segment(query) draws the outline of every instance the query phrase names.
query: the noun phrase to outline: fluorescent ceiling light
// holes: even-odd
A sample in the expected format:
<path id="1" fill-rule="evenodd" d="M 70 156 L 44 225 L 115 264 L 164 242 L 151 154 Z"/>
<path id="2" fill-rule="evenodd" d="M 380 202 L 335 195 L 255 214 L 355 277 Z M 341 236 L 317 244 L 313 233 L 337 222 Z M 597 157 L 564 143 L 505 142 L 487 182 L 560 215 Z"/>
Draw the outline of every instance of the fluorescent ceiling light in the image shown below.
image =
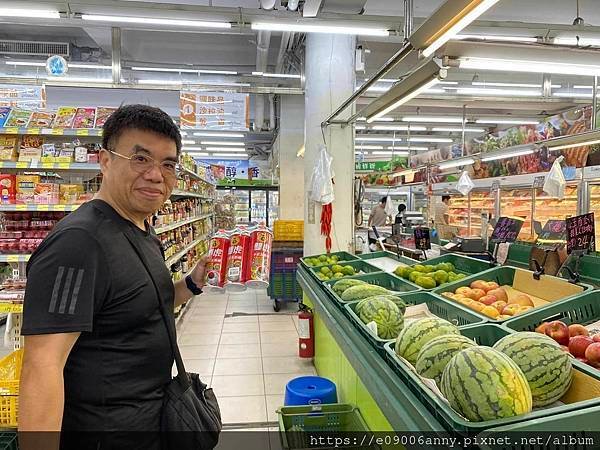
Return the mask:
<path id="1" fill-rule="evenodd" d="M 440 84 L 443 85 L 457 85 L 460 83 L 457 81 L 447 81 L 443 80 L 445 81 L 440 81 Z"/>
<path id="2" fill-rule="evenodd" d="M 497 87 L 504 87 L 525 88 L 541 88 L 541 83 L 537 84 L 527 83 L 518 83 L 496 82 L 487 82 L 473 81 L 471 84 L 475 86 L 482 86 L 484 87 L 488 86 Z M 560 88 L 562 85 L 552 85 L 553 88 L 556 87 Z"/>
<path id="3" fill-rule="evenodd" d="M 137 84 L 144 85 L 162 85 L 166 84 L 171 85 L 182 85 L 183 81 L 174 80 L 154 79 L 143 79 L 141 80 L 136 80 Z"/>
<path id="4" fill-rule="evenodd" d="M 137 71 L 160 72 L 185 73 L 195 73 L 214 74 L 233 75 L 237 75 L 237 72 L 233 71 L 221 70 L 197 69 L 183 68 L 171 68 L 155 67 L 151 67 L 133 66 L 130 70 Z"/>
<path id="5" fill-rule="evenodd" d="M 355 130 L 365 130 L 367 127 L 363 125 L 355 125 Z"/>
<path id="6" fill-rule="evenodd" d="M 583 47 L 590 46 L 600 46 L 600 38 L 595 38 L 579 37 L 579 39 L 576 37 L 557 37 L 553 39 L 553 43 L 557 45 L 574 46 L 579 46 Z"/>
<path id="7" fill-rule="evenodd" d="M 483 124 L 505 124 L 526 125 L 535 125 L 539 124 L 539 120 L 523 119 L 514 119 L 492 118 L 484 118 L 480 119 L 476 119 L 476 123 Z"/>
<path id="8" fill-rule="evenodd" d="M 439 123 L 462 123 L 463 121 L 462 117 L 450 116 L 406 116 L 401 118 L 403 122 L 406 122 Z"/>
<path id="9" fill-rule="evenodd" d="M 438 132 L 462 132 L 464 128 L 458 127 L 433 127 L 431 131 Z M 466 128 L 464 129 L 465 133 L 484 133 L 486 130 L 483 128 Z"/>
<path id="10" fill-rule="evenodd" d="M 486 41 L 499 41 L 512 42 L 535 43 L 539 40 L 535 37 L 507 36 L 493 35 L 479 35 L 465 34 L 462 34 L 455 36 L 454 40 L 461 40 L 468 39 Z"/>
<path id="11" fill-rule="evenodd" d="M 444 88 L 437 89 L 439 88 L 431 88 L 429 89 L 425 89 L 427 90 L 423 91 L 424 93 L 433 94 L 445 94 L 448 92 L 443 89 Z"/>
<path id="12" fill-rule="evenodd" d="M 194 132 L 193 134 L 194 136 L 209 137 L 215 137 L 236 138 L 244 138 L 245 135 L 242 133 L 238 133 L 218 132 Z"/>
<path id="13" fill-rule="evenodd" d="M 593 89 L 593 86 L 591 85 L 574 85 L 573 88 L 576 89 Z"/>
<path id="14" fill-rule="evenodd" d="M 188 145 L 192 144 L 191 145 L 195 144 L 195 141 L 193 140 L 184 140 L 186 139 L 182 140 L 182 144 L 184 145 Z"/>
<path id="15" fill-rule="evenodd" d="M 371 36 L 389 36 L 389 31 L 381 29 L 358 27 L 350 27 L 330 25 L 310 25 L 295 23 L 258 22 L 250 24 L 253 30 L 279 31 L 286 32 L 313 33 L 341 34 Z"/>
<path id="16" fill-rule="evenodd" d="M 524 90 L 502 89 L 474 88 L 458 88 L 457 93 L 463 95 L 479 95 L 502 96 L 531 97 L 541 97 L 541 90 Z"/>
<path id="17" fill-rule="evenodd" d="M 208 158 L 213 159 L 234 158 L 232 159 L 247 159 L 250 157 L 247 155 L 237 154 L 231 153 L 233 154 L 228 154 L 222 153 L 224 154 L 214 154 L 208 157 Z"/>
<path id="18" fill-rule="evenodd" d="M 238 142 L 218 141 L 202 141 L 201 144 L 203 145 L 224 146 L 243 146 L 246 144 L 243 142 Z"/>
<path id="19" fill-rule="evenodd" d="M 188 152 L 192 157 L 201 156 L 209 156 L 209 153 L 203 152 Z"/>
<path id="20" fill-rule="evenodd" d="M 593 94 L 591 93 L 579 92 L 556 92 L 551 95 L 555 97 L 572 98 L 592 98 Z"/>
<path id="21" fill-rule="evenodd" d="M 499 1 L 500 0 L 454 0 L 447 1 L 428 18 L 409 38 L 411 43 L 414 48 L 422 50 L 423 57 L 431 57 L 437 50 Z"/>
<path id="22" fill-rule="evenodd" d="M 551 61 L 515 60 L 472 57 L 460 57 L 459 64 L 461 69 L 498 71 L 517 72 L 540 73 L 588 76 L 600 76 L 600 65 L 574 64 Z"/>
<path id="23" fill-rule="evenodd" d="M 549 151 L 555 151 L 567 149 L 571 148 L 575 148 L 583 146 L 587 146 L 591 145 L 600 144 L 600 139 L 593 139 L 595 140 L 582 141 L 584 142 L 568 144 L 551 147 L 547 147 Z"/>
<path id="24" fill-rule="evenodd" d="M 430 143 L 428 142 L 435 143 L 452 143 L 454 139 L 446 138 L 440 138 L 425 136 L 418 136 L 416 137 L 412 137 L 408 138 L 409 143 L 410 142 L 421 142 Z"/>
<path id="25" fill-rule="evenodd" d="M 246 148 L 241 148 L 221 147 L 209 147 L 211 146 L 207 147 L 206 148 L 207 151 L 216 152 L 227 152 L 231 153 L 235 152 L 239 152 L 243 153 L 246 152 Z"/>
<path id="26" fill-rule="evenodd" d="M 389 137 L 373 137 L 367 136 L 361 135 L 363 136 L 359 136 L 355 137 L 355 141 L 359 142 L 362 141 L 383 142 L 394 142 L 394 141 L 398 142 L 402 141 L 402 139 L 398 137 L 399 138 Z"/>
<path id="27" fill-rule="evenodd" d="M 472 158 L 462 158 L 458 159 L 452 160 L 441 162 L 437 164 L 440 169 L 454 168 L 455 167 L 469 165 L 473 164 L 476 161 Z"/>
<path id="28" fill-rule="evenodd" d="M 373 130 L 384 131 L 426 131 L 427 129 L 426 127 L 422 126 L 400 125 L 376 125 L 372 127 Z"/>
<path id="29" fill-rule="evenodd" d="M 428 147 L 416 146 L 388 146 L 390 147 L 385 147 L 389 150 L 405 150 L 422 151 L 426 151 L 430 149 Z"/>
<path id="30" fill-rule="evenodd" d="M 257 72 L 255 71 L 251 74 L 255 76 L 260 76 L 274 78 L 287 78 L 300 79 L 302 75 L 296 74 L 289 74 L 277 73 L 273 73 Z"/>
<path id="31" fill-rule="evenodd" d="M 408 156 L 409 154 L 409 152 L 403 151 L 396 152 L 388 151 L 375 151 L 371 153 L 372 155 L 391 156 Z"/>
<path id="32" fill-rule="evenodd" d="M 367 89 L 367 92 L 386 92 L 392 87 L 390 86 L 372 86 Z M 360 87 L 357 87 L 357 91 L 359 88 Z"/>
<path id="33" fill-rule="evenodd" d="M 86 14 L 82 14 L 82 20 L 107 22 L 128 23 L 159 25 L 164 25 L 201 28 L 231 28 L 231 23 L 227 22 L 215 22 L 177 19 L 157 18 L 122 16 Z"/>
<path id="34" fill-rule="evenodd" d="M 356 149 L 363 150 L 382 150 L 385 148 L 381 145 L 366 145 L 358 144 L 356 145 L 355 146 L 355 151 Z"/>
<path id="35" fill-rule="evenodd" d="M 394 120 L 394 118 L 390 117 L 381 117 L 376 120 L 376 121 L 381 122 L 393 122 Z M 368 119 L 365 117 L 359 117 L 358 116 L 357 121 L 365 121 Z"/>
<path id="36" fill-rule="evenodd" d="M 203 151 L 204 149 L 204 148 L 197 146 L 189 146 L 181 148 L 183 149 L 181 150 L 187 152 L 190 151 Z"/>
<path id="37" fill-rule="evenodd" d="M 532 154 L 534 153 L 534 149 L 530 148 L 529 149 L 519 150 L 520 151 L 506 152 L 501 154 L 491 155 L 493 156 L 482 157 L 481 160 L 483 162 L 505 159 L 518 156 L 522 156 Z"/>
<path id="38" fill-rule="evenodd" d="M 0 8 L 0 17 L 17 17 L 34 18 L 38 18 L 59 19 L 60 15 L 58 11 L 46 10 L 31 9 L 25 8 Z"/>
<path id="39" fill-rule="evenodd" d="M 50 82 L 72 82 L 95 83 L 113 83 L 112 78 L 94 78 L 84 77 L 62 76 L 49 76 L 44 78 Z"/>
<path id="40" fill-rule="evenodd" d="M 88 64 L 72 63 L 68 62 L 68 68 L 89 69 L 112 70 L 112 66 L 96 64 Z M 43 62 L 23 61 L 5 61 L 5 65 L 23 66 L 38 67 L 45 67 L 47 63 Z"/>

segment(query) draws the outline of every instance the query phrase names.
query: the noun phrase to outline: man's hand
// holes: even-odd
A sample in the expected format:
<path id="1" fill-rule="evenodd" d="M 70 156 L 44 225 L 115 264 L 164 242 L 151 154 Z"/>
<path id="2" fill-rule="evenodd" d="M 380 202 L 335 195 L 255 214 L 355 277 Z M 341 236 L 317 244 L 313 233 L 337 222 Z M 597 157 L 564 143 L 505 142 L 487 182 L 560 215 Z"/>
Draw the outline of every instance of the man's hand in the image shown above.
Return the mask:
<path id="1" fill-rule="evenodd" d="M 203 287 L 206 283 L 205 284 L 206 278 L 206 266 L 208 262 L 208 256 L 204 255 L 198 262 L 194 268 L 190 273 L 191 277 L 195 284 L 199 287 Z"/>

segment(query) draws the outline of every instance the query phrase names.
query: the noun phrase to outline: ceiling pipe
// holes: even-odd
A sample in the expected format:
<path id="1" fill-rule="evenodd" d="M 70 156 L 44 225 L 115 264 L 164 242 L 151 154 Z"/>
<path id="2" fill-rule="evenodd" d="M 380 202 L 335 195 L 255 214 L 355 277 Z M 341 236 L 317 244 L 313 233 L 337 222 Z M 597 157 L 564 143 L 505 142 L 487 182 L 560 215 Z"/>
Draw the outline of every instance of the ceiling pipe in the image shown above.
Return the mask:
<path id="1" fill-rule="evenodd" d="M 257 47 L 256 68 L 256 72 L 267 72 L 269 46 L 270 48 L 271 32 L 269 31 L 260 31 L 257 35 Z M 265 100 L 264 96 L 257 96 L 256 101 L 255 110 L 254 131 L 260 131 L 264 125 L 265 113 Z"/>
<path id="2" fill-rule="evenodd" d="M 413 0 L 404 0 L 404 36 L 405 42 L 407 41 L 409 36 L 412 34 L 414 26 L 414 5 Z"/>
<path id="3" fill-rule="evenodd" d="M 292 41 L 293 33 L 289 32 L 284 32 L 281 37 L 281 41 L 279 50 L 276 63 L 275 73 L 282 73 L 284 58 L 285 54 L 288 49 L 291 39 Z"/>

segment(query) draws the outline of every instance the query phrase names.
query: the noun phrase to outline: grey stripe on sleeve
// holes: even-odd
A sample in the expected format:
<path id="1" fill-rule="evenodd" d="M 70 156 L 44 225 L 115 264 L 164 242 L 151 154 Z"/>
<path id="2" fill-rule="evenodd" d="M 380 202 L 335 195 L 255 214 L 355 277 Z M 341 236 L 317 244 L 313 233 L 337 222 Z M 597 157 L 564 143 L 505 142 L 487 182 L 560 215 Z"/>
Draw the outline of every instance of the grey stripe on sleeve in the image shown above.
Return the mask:
<path id="1" fill-rule="evenodd" d="M 72 295 L 69 309 L 68 314 L 73 315 L 75 312 L 75 308 L 78 300 L 78 296 L 81 286 L 83 278 L 84 273 L 84 269 L 79 269 L 76 279 Z"/>
<path id="2" fill-rule="evenodd" d="M 70 290 L 75 269 L 73 268 L 69 268 L 67 274 L 64 286 L 63 287 L 61 300 L 58 313 L 59 311 L 60 315 L 65 313 L 68 296 Z"/>
<path id="3" fill-rule="evenodd" d="M 50 313 L 54 313 L 55 311 L 57 301 L 60 287 L 64 273 L 65 266 L 59 266 L 53 289 L 49 310 Z"/>

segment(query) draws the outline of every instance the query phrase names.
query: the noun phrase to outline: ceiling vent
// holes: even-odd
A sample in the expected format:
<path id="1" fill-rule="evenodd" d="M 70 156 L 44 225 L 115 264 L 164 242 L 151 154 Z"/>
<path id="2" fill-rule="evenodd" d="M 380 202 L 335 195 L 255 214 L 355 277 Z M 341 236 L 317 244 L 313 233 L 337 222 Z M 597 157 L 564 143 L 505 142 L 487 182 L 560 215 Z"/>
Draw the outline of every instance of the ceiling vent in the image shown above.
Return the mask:
<path id="1" fill-rule="evenodd" d="M 54 55 L 69 56 L 69 43 L 65 42 L 53 42 L 31 41 L 9 40 L 0 40 L 0 54 L 5 54 L 27 56 L 47 56 Z"/>

